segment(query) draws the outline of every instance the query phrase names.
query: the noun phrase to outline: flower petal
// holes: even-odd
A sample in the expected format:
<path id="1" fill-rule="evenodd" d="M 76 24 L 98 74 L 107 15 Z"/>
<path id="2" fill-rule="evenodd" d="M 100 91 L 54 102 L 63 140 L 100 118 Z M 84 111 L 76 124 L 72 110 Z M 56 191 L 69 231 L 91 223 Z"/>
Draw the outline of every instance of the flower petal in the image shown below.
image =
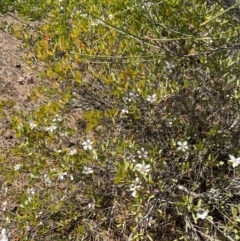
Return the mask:
<path id="1" fill-rule="evenodd" d="M 142 169 L 142 165 L 143 164 L 139 163 L 137 164 L 136 165 L 136 169 L 141 170 Z"/>
<path id="2" fill-rule="evenodd" d="M 229 155 L 230 159 L 230 160 L 234 160 L 236 158 L 232 155 Z"/>

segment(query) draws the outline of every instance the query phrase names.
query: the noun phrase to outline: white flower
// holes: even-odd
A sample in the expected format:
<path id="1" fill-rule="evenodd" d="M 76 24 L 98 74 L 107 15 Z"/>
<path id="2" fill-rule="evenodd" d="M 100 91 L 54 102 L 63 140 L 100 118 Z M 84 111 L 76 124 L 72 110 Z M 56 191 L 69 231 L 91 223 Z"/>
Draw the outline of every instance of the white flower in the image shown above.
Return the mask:
<path id="1" fill-rule="evenodd" d="M 141 157 L 146 158 L 147 158 L 147 156 L 148 152 L 143 149 L 145 148 L 141 148 L 140 151 L 137 151 L 138 157 L 139 158 L 143 158 Z"/>
<path id="2" fill-rule="evenodd" d="M 141 184 L 140 186 L 141 182 L 140 183 L 139 178 L 137 177 L 134 182 L 130 185 L 130 191 L 132 192 L 131 196 L 134 197 L 136 197 L 137 193 L 137 191 L 141 188 Z"/>
<path id="3" fill-rule="evenodd" d="M 37 127 L 37 124 L 33 122 L 30 122 L 29 125 L 31 130 Z"/>
<path id="4" fill-rule="evenodd" d="M 138 190 L 140 186 L 139 185 L 131 184 L 130 187 L 130 191 L 132 192 L 131 196 L 132 194 L 132 197 L 136 197 L 137 193 L 137 188 Z"/>
<path id="5" fill-rule="evenodd" d="M 95 203 L 89 203 L 88 206 L 89 209 L 95 209 Z"/>
<path id="6" fill-rule="evenodd" d="M 127 97 L 125 97 L 124 100 L 126 102 L 132 102 L 132 99 Z"/>
<path id="7" fill-rule="evenodd" d="M 132 184 L 130 186 L 130 191 L 133 193 L 131 194 L 134 198 L 135 197 L 137 192 L 136 191 L 136 185 Z"/>
<path id="8" fill-rule="evenodd" d="M 153 223 L 153 221 L 154 221 L 152 217 L 148 217 L 147 219 L 146 217 L 146 222 L 149 228 L 150 227 L 151 227 Z"/>
<path id="9" fill-rule="evenodd" d="M 84 150 L 88 150 L 86 149 L 92 150 L 93 148 L 92 149 L 92 144 L 93 142 L 92 141 L 88 139 L 89 140 L 85 141 L 82 143 L 83 147 Z"/>
<path id="10" fill-rule="evenodd" d="M 83 169 L 83 174 L 87 174 L 85 175 L 92 174 L 93 173 L 93 169 L 89 167 L 84 166 Z"/>
<path id="11" fill-rule="evenodd" d="M 126 159 L 134 163 L 136 162 L 136 156 L 132 154 L 131 154 L 127 157 L 126 158 Z"/>
<path id="12" fill-rule="evenodd" d="M 172 63 L 168 62 L 166 62 L 166 67 L 168 71 L 169 69 L 169 73 L 172 73 L 172 71 L 175 67 L 176 66 Z"/>
<path id="13" fill-rule="evenodd" d="M 124 101 L 129 102 L 131 102 L 139 95 L 132 92 L 130 92 L 127 98 L 126 96 L 124 99 Z"/>
<path id="14" fill-rule="evenodd" d="M 2 204 L 2 210 L 5 211 L 6 210 L 7 202 L 8 201 L 4 201 Z"/>
<path id="15" fill-rule="evenodd" d="M 51 181 L 47 175 L 48 174 L 44 174 L 43 177 L 44 180 L 46 185 L 49 186 L 51 185 Z"/>
<path id="16" fill-rule="evenodd" d="M 180 141 L 176 143 L 178 144 L 177 150 L 185 152 L 187 149 L 188 151 L 188 146 L 187 141 L 181 142 Z"/>
<path id="17" fill-rule="evenodd" d="M 141 184 L 139 177 L 136 177 L 135 179 L 135 183 Z"/>
<path id="18" fill-rule="evenodd" d="M 30 195 L 34 195 L 35 193 L 35 192 L 34 188 L 27 188 L 27 193 Z"/>
<path id="19" fill-rule="evenodd" d="M 152 102 L 150 103 L 154 103 L 157 99 L 156 94 L 154 94 L 152 95 L 147 97 L 147 101 Z"/>
<path id="20" fill-rule="evenodd" d="M 63 120 L 61 116 L 57 115 L 55 115 L 55 118 L 51 121 L 56 122 L 61 122 Z"/>
<path id="21" fill-rule="evenodd" d="M 60 174 L 58 178 L 59 181 L 61 181 L 65 179 L 67 175 L 67 172 L 64 172 Z"/>
<path id="22" fill-rule="evenodd" d="M 0 241 L 8 241 L 8 238 L 6 234 L 6 230 L 4 227 L 1 232 L 0 239 Z"/>
<path id="23" fill-rule="evenodd" d="M 209 212 L 205 210 L 200 208 L 200 209 L 197 210 L 197 218 L 200 219 L 205 219 L 207 217 L 208 213 Z"/>
<path id="24" fill-rule="evenodd" d="M 77 10 L 76 12 L 77 14 L 81 14 L 81 17 L 86 18 L 90 17 L 87 15 L 89 14 L 85 14 L 80 11 Z"/>
<path id="25" fill-rule="evenodd" d="M 128 110 L 126 109 L 122 109 L 121 112 L 123 114 L 127 114 L 128 112 Z"/>
<path id="26" fill-rule="evenodd" d="M 71 173 L 70 176 L 69 176 L 71 181 L 75 180 L 74 179 L 73 175 Z"/>
<path id="27" fill-rule="evenodd" d="M 62 137 L 67 137 L 68 135 L 68 133 L 66 132 L 61 132 L 58 134 Z"/>
<path id="28" fill-rule="evenodd" d="M 240 165 L 240 157 L 236 158 L 232 155 L 229 155 L 230 159 L 229 162 L 233 162 L 232 163 L 233 168 L 238 167 L 236 166 Z"/>
<path id="29" fill-rule="evenodd" d="M 138 163 L 137 165 L 136 163 L 135 169 L 140 172 L 140 173 L 144 175 L 148 173 L 149 171 L 150 173 L 151 167 L 149 164 L 145 165 L 145 164 Z"/>
<path id="30" fill-rule="evenodd" d="M 71 149 L 69 152 L 69 155 L 73 155 L 77 154 L 77 150 L 74 148 L 75 149 Z"/>
<path id="31" fill-rule="evenodd" d="M 57 126 L 53 125 L 52 126 L 46 127 L 45 130 L 51 132 L 52 132 L 57 129 Z"/>
<path id="32" fill-rule="evenodd" d="M 7 196 L 6 195 L 8 191 L 8 187 L 6 187 L 2 186 L 1 190 L 0 190 L 3 194 L 3 195 Z"/>
<path id="33" fill-rule="evenodd" d="M 15 172 L 16 171 L 20 169 L 21 165 L 22 164 L 16 164 L 14 167 Z"/>
<path id="34" fill-rule="evenodd" d="M 32 197 L 26 197 L 28 198 L 24 201 L 24 205 L 27 205 L 25 206 L 29 205 L 29 202 L 30 204 L 33 199 Z"/>
<path id="35" fill-rule="evenodd" d="M 108 18 L 109 16 L 109 20 L 111 20 L 115 17 L 114 16 L 113 14 L 109 14 Z"/>

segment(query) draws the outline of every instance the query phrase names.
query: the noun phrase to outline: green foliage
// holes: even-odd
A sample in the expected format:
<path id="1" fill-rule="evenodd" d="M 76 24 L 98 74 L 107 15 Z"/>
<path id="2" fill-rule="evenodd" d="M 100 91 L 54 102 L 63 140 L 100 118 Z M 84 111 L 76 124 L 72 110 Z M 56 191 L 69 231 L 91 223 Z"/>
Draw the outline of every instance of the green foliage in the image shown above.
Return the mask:
<path id="1" fill-rule="evenodd" d="M 239 27 L 235 18 L 218 4 L 211 4 L 207 1 L 155 1 L 127 0 L 123 1 L 93 0 L 85 2 L 73 1 L 32 1 L 26 0 L 10 5 L 25 19 L 39 21 L 37 25 L 13 26 L 14 34 L 22 40 L 28 52 L 26 60 L 33 69 L 40 63 L 44 63 L 44 69 L 40 74 L 43 80 L 42 85 L 35 89 L 29 99 L 34 107 L 14 113 L 11 120 L 18 139 L 17 144 L 0 158 L 7 160 L 14 156 L 19 166 L 12 166 L 4 160 L 5 170 L 3 176 L 6 185 L 14 187 L 15 181 L 24 180 L 24 184 L 12 192 L 9 198 L 16 207 L 16 213 L 9 208 L 4 211 L 4 218 L 8 218 L 7 228 L 19 228 L 19 240 L 30 240 L 33 235 L 39 240 L 157 240 L 211 240 L 240 240 L 239 227 L 240 199 L 238 192 L 240 168 L 233 166 L 233 156 L 239 156 L 239 51 Z"/>

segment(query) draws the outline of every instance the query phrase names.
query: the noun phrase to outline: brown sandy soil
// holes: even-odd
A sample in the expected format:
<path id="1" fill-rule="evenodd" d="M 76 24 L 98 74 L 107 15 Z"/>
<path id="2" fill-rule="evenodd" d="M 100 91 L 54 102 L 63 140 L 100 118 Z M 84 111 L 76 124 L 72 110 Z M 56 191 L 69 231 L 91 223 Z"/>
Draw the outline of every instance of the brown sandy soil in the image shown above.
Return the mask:
<path id="1" fill-rule="evenodd" d="M 21 48 L 21 42 L 12 36 L 8 33 L 0 29 L 0 103 L 3 102 L 4 114 L 0 116 L 0 148 L 7 148 L 11 146 L 14 142 L 14 136 L 9 127 L 9 116 L 14 109 L 18 110 L 22 108 L 26 108 L 28 103 L 28 95 L 30 94 L 30 90 L 36 85 L 36 78 L 27 67 L 24 63 L 24 55 L 26 54 Z M 7 18 L 0 18 L 0 26 L 2 26 L 3 22 Z M 13 21 L 10 17 L 6 21 Z"/>

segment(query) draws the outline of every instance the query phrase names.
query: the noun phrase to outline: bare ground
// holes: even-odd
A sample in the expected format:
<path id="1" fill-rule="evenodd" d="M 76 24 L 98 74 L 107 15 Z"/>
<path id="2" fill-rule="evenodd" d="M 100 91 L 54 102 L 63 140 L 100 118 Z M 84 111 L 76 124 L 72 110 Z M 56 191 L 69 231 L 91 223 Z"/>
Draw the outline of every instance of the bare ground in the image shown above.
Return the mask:
<path id="1" fill-rule="evenodd" d="M 28 104 L 28 98 L 30 91 L 36 84 L 36 79 L 31 72 L 27 67 L 24 62 L 24 57 L 26 53 L 21 47 L 21 41 L 15 38 L 8 33 L 0 29 L 0 103 L 2 102 L 3 107 L 4 111 L 0 117 L 0 148 L 7 148 L 13 145 L 15 141 L 14 135 L 9 127 L 9 117 L 12 111 L 23 108 L 26 108 Z M 0 26 L 2 26 L 3 22 L 6 18 L 0 18 Z M 6 19 L 8 21 L 12 21 L 11 17 Z"/>

